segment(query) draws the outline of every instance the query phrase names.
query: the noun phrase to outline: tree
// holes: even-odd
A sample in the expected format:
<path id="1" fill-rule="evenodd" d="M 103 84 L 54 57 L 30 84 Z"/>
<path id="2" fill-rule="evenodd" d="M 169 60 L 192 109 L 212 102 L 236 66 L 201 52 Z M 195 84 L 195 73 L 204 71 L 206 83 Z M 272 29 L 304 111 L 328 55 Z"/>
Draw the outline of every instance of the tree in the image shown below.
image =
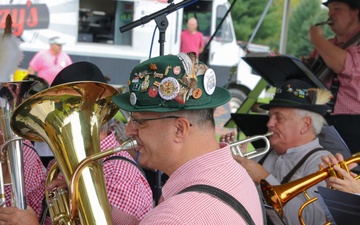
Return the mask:
<path id="1" fill-rule="evenodd" d="M 308 31 L 310 26 L 316 23 L 327 20 L 327 9 L 321 6 L 321 1 L 307 0 L 302 0 L 298 6 L 293 10 L 289 23 L 289 31 L 287 43 L 287 54 L 299 57 L 308 55 L 312 51 L 313 47 L 309 40 L 308 35 Z M 326 25 L 322 28 L 324 28 L 324 33 L 326 37 L 331 37 L 331 32 L 328 26 Z"/>
<path id="2" fill-rule="evenodd" d="M 287 54 L 297 56 L 301 56 L 309 54 L 312 49 L 312 45 L 309 41 L 307 33 L 310 26 L 315 23 L 327 20 L 327 9 L 321 6 L 321 0 L 291 0 L 290 11 L 289 30 L 287 44 Z M 233 21 L 237 40 L 248 42 L 269 0 L 237 0 L 232 11 Z M 282 24 L 284 1 L 286 0 L 274 0 L 270 8 L 253 41 L 253 43 L 270 46 L 271 50 L 279 47 Z M 325 36 L 329 37 L 331 33 L 330 29 L 328 27 L 324 27 Z"/>
<path id="3" fill-rule="evenodd" d="M 267 4 L 268 0 L 237 0 L 232 11 L 232 16 L 233 18 L 235 31 L 237 39 L 243 41 L 248 42 Z M 282 0 L 275 0 L 260 27 L 260 28 L 253 41 L 253 43 L 268 45 L 274 45 L 276 42 L 277 44 L 280 37 L 281 25 L 281 4 Z"/>

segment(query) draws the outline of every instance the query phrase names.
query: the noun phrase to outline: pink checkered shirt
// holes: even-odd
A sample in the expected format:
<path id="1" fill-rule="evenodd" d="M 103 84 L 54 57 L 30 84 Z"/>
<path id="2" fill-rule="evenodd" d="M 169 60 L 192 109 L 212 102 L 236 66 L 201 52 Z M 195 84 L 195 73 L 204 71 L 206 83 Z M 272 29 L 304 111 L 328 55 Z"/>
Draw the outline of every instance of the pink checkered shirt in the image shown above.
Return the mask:
<path id="1" fill-rule="evenodd" d="M 42 201 L 44 197 L 45 177 L 45 169 L 39 157 L 35 151 L 35 150 L 25 145 L 33 146 L 30 141 L 24 141 L 23 153 L 24 157 L 24 176 L 25 190 L 27 205 L 31 206 L 35 211 L 39 219 L 42 209 Z M 5 186 L 6 201 L 6 205 L 11 207 L 11 195 L 12 187 L 8 185 Z"/>
<path id="2" fill-rule="evenodd" d="M 146 179 L 138 168 L 130 163 L 123 160 L 118 160 L 116 159 L 105 162 L 103 168 L 109 202 L 113 206 L 128 214 L 133 215 L 139 220 L 143 218 L 152 208 L 153 203 L 152 198 L 152 191 Z M 110 133 L 106 138 L 101 141 L 100 146 L 102 151 L 119 146 L 119 144 L 116 140 L 114 133 Z M 113 155 L 125 157 L 131 160 L 133 160 L 129 153 L 123 151 Z"/>
<path id="3" fill-rule="evenodd" d="M 337 74 L 340 84 L 335 105 L 333 115 L 340 114 L 360 114 L 360 51 L 360 45 L 352 45 L 346 48 L 347 54 L 344 67 L 341 73 Z M 329 39 L 330 42 L 338 46 L 341 46 L 353 37 L 360 32 L 360 29 L 356 29 L 344 42 L 338 42 L 336 38 Z M 315 49 L 310 55 L 310 58 L 315 58 L 319 55 Z M 331 79 L 325 83 L 330 90 L 331 84 Z"/>

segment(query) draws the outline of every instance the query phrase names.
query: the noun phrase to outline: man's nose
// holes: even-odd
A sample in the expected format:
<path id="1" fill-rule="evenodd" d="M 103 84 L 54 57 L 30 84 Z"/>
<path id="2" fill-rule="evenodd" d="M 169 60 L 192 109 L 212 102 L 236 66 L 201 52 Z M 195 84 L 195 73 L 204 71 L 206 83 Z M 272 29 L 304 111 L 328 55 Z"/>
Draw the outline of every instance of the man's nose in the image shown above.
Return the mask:
<path id="1" fill-rule="evenodd" d="M 125 134 L 127 137 L 131 137 L 137 134 L 137 128 L 136 130 L 132 124 L 131 123 L 133 122 L 129 121 L 126 126 L 125 130 Z"/>

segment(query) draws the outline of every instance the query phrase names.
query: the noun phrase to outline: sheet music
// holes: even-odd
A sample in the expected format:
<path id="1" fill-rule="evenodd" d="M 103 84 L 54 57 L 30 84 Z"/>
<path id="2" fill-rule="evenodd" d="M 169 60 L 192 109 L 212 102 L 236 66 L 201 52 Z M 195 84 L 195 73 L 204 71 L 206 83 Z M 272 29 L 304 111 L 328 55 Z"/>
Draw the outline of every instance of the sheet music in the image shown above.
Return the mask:
<path id="1" fill-rule="evenodd" d="M 246 62 L 265 80 L 271 85 L 276 87 L 280 87 L 286 80 L 293 79 L 299 79 L 304 81 L 316 87 L 324 89 L 328 89 L 324 83 L 299 59 L 291 56 L 283 55 L 278 56 L 274 56 L 270 57 L 269 56 L 261 57 L 241 57 Z"/>

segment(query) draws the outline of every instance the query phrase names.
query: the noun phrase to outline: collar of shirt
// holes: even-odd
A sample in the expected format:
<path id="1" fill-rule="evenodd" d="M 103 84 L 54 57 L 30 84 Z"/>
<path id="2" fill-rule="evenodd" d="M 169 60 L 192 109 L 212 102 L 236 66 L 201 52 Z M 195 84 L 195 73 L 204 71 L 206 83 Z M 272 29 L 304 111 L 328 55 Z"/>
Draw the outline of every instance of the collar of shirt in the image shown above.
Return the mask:
<path id="1" fill-rule="evenodd" d="M 221 164 L 226 164 L 230 163 L 235 162 L 231 155 L 230 147 L 225 143 L 219 143 L 220 149 L 211 152 L 204 155 L 199 156 L 189 161 L 176 170 L 169 178 L 165 184 L 162 189 L 163 199 L 165 200 L 170 197 L 176 194 L 182 190 L 186 187 L 193 184 L 193 181 L 202 177 L 198 177 L 198 174 L 201 174 L 202 171 L 207 170 L 212 167 L 215 167 Z"/>

